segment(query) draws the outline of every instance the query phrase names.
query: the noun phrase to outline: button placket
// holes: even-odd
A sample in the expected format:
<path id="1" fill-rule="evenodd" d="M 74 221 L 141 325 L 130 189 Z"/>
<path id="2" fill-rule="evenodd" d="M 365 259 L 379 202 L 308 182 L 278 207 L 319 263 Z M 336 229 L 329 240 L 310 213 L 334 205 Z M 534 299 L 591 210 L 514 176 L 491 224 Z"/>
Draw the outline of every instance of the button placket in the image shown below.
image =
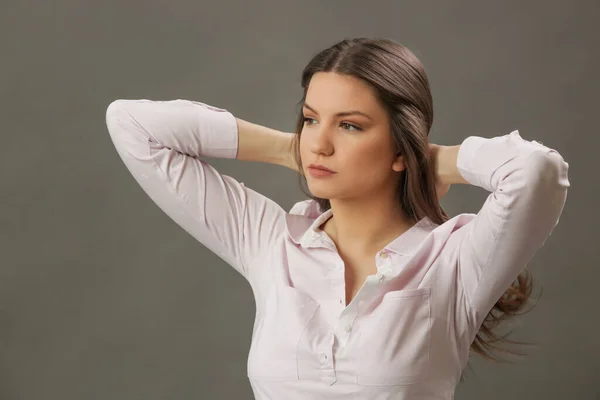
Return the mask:
<path id="1" fill-rule="evenodd" d="M 388 266 L 383 266 L 378 269 L 376 276 L 378 279 L 378 281 L 380 284 L 384 282 L 387 277 L 389 277 L 389 276 L 391 272 L 391 268 Z"/>
<path id="2" fill-rule="evenodd" d="M 376 275 L 378 279 L 379 284 L 384 284 L 385 280 L 391 273 L 391 259 L 388 253 L 384 250 L 379 253 L 378 261 L 377 266 L 377 273 Z"/>
<path id="3" fill-rule="evenodd" d="M 322 345 L 319 349 L 319 358 L 321 365 L 321 369 L 327 369 L 331 367 L 330 358 L 332 357 L 331 352 L 332 347 L 333 349 L 334 339 L 334 332 L 331 330 L 326 333 L 326 344 Z"/>
<path id="4" fill-rule="evenodd" d="M 323 350 L 320 354 L 320 360 L 323 366 L 324 365 L 325 365 L 328 359 L 328 357 L 327 355 Z"/>

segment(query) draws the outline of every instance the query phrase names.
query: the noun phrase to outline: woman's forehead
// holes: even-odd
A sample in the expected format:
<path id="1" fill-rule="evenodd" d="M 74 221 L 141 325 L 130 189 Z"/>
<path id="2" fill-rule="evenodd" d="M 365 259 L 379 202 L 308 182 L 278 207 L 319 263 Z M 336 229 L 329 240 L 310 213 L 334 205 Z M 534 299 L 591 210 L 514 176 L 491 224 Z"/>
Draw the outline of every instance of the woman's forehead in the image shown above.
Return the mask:
<path id="1" fill-rule="evenodd" d="M 343 75 L 335 73 L 317 73 L 311 80 L 307 92 L 305 103 L 311 107 L 316 113 L 333 114 L 351 111 L 360 111 L 375 116 L 380 108 L 373 89 L 366 83 L 357 78 L 347 75 Z"/>

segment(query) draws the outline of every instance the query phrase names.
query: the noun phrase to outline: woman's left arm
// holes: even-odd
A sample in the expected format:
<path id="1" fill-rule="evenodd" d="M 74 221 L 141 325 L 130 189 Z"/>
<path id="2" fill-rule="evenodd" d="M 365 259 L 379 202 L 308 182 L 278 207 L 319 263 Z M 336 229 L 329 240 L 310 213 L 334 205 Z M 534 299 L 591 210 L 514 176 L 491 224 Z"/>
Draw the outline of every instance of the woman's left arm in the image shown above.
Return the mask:
<path id="1" fill-rule="evenodd" d="M 468 307 L 469 326 L 477 329 L 495 303 L 518 276 L 537 251 L 545 242 L 559 221 L 566 199 L 569 184 L 568 175 L 569 166 L 558 152 L 537 142 L 522 139 L 517 130 L 509 134 L 488 139 L 475 136 L 467 137 L 460 146 L 440 146 L 434 151 L 438 184 L 442 191 L 447 190 L 450 184 L 466 183 L 478 186 L 491 192 L 483 206 L 474 218 L 456 231 L 456 256 L 461 283 Z"/>

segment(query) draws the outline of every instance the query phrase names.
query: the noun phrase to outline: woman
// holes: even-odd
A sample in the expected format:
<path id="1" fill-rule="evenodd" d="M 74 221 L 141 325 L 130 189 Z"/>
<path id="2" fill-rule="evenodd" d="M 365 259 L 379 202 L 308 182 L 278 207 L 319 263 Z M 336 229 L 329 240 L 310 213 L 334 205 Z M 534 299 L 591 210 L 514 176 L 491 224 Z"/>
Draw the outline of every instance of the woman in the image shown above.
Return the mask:
<path id="1" fill-rule="evenodd" d="M 238 119 L 226 110 L 191 101 L 116 100 L 108 107 L 106 120 L 110 135 L 127 168 L 154 202 L 178 224 L 248 279 L 255 295 L 256 314 L 247 372 L 257 399 L 423 399 L 451 399 L 471 350 L 487 355 L 493 337 L 494 308 L 509 316 L 520 310 L 529 296 L 530 285 L 522 271 L 558 223 L 569 185 L 567 164 L 558 152 L 539 143 L 522 139 L 518 131 L 489 139 L 470 135 L 458 146 L 438 146 L 427 143 L 433 115 L 429 83 L 421 63 L 408 49 L 391 40 L 361 38 L 343 41 L 317 54 L 303 71 L 301 109 L 295 134 L 283 133 Z M 288 214 L 275 202 L 218 171 L 198 156 L 266 162 L 293 168 L 305 177 L 312 199 L 296 203 Z M 450 219 L 438 203 L 451 184 L 473 184 L 491 192 L 478 214 L 462 214 Z"/>

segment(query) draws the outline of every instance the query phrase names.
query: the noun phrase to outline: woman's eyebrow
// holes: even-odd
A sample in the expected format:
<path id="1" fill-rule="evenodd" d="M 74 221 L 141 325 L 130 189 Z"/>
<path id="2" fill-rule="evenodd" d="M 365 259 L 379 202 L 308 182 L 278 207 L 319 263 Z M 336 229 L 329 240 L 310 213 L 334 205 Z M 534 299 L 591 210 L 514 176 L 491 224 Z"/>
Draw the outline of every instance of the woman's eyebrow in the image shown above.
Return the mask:
<path id="1" fill-rule="evenodd" d="M 372 121 L 374 119 L 367 114 L 363 112 L 355 110 L 352 111 L 346 111 L 335 114 L 335 116 L 340 117 L 352 115 L 361 115 L 367 118 Z M 305 102 L 302 106 L 308 109 L 318 115 L 318 112 L 313 108 L 306 103 Z"/>

